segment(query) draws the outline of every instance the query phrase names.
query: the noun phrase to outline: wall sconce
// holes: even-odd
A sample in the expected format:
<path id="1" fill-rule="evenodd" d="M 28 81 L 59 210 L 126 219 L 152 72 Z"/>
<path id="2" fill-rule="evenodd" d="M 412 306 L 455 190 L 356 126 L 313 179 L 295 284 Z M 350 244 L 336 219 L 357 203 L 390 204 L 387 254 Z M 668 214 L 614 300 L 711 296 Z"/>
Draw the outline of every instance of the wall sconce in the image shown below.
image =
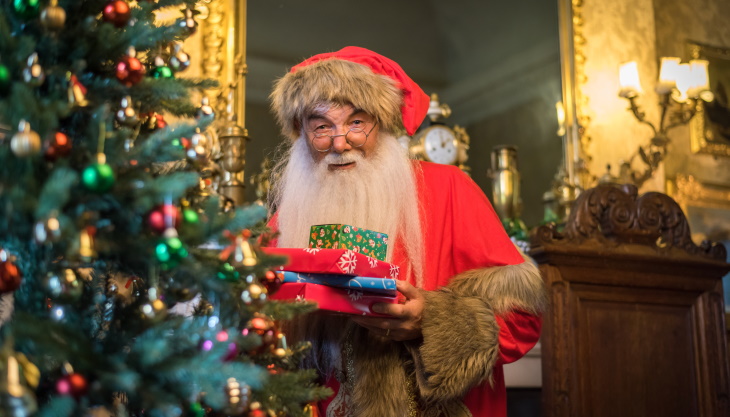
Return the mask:
<path id="1" fill-rule="evenodd" d="M 669 130 L 688 123 L 696 114 L 701 101 L 710 102 L 715 98 L 709 89 L 708 60 L 692 60 L 688 63 L 682 63 L 679 57 L 662 57 L 659 78 L 655 88 L 660 100 L 661 114 L 658 126 L 648 121 L 636 102 L 637 97 L 643 93 L 640 80 L 637 63 L 633 61 L 621 65 L 619 71 L 620 89 L 619 96 L 630 101 L 630 109 L 638 121 L 651 127 L 653 135 L 648 146 L 640 146 L 635 154 L 626 162 L 622 163 L 619 177 L 622 182 L 630 182 L 639 187 L 652 176 L 665 157 L 670 140 L 667 134 Z M 631 166 L 632 161 L 638 155 L 646 166 L 642 172 L 635 171 Z"/>

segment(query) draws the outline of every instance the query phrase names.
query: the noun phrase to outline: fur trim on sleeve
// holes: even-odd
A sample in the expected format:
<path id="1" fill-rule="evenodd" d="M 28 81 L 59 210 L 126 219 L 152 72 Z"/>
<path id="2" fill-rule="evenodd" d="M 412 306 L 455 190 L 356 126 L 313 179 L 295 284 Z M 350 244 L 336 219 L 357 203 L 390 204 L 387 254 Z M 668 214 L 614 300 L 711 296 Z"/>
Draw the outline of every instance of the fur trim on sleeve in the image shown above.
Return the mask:
<path id="1" fill-rule="evenodd" d="M 476 296 L 489 300 L 495 314 L 500 315 L 515 309 L 538 315 L 545 311 L 547 306 L 547 295 L 543 281 L 537 268 L 528 258 L 521 264 L 479 269 L 467 271 L 454 277 L 447 287 L 457 294 L 465 296 Z"/>
<path id="2" fill-rule="evenodd" d="M 544 311 L 546 304 L 544 285 L 537 269 L 530 261 L 521 264 L 481 269 L 466 272 L 454 277 L 447 287 L 437 291 L 425 292 L 426 302 L 422 327 L 423 341 L 420 345 L 406 344 L 413 357 L 421 399 L 427 404 L 437 403 L 463 397 L 469 389 L 485 380 L 491 379 L 493 369 L 499 357 L 499 329 L 494 314 L 503 314 L 512 309 L 520 309 L 537 315 Z"/>

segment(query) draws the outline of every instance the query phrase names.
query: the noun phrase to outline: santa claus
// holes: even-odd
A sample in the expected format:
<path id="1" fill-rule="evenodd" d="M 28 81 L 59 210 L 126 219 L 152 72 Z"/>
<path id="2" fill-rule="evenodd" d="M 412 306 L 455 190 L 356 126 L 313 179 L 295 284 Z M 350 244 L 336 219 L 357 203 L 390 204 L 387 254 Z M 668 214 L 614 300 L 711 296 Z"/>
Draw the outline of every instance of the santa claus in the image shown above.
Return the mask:
<path id="1" fill-rule="evenodd" d="M 406 300 L 400 304 L 376 304 L 372 310 L 392 316 L 388 318 L 310 314 L 289 325 L 288 337 L 311 342 L 314 349 L 304 365 L 318 369 L 323 383 L 333 388 L 335 395 L 317 406 L 322 416 L 478 416 L 506 416 L 506 396 L 502 365 L 519 359 L 539 340 L 540 316 L 546 305 L 543 283 L 535 266 L 523 257 L 510 241 L 489 202 L 477 185 L 456 167 L 413 161 L 396 139 L 405 132 L 412 135 L 426 116 L 429 98 L 394 61 L 363 48 L 348 47 L 336 52 L 317 55 L 305 60 L 276 82 L 271 98 L 273 111 L 291 146 L 276 166 L 269 200 L 274 213 L 269 225 L 280 233 L 276 246 L 307 248 L 310 226 L 320 224 L 350 224 L 384 233 L 391 237 L 386 258 L 403 272 L 396 288 Z"/>

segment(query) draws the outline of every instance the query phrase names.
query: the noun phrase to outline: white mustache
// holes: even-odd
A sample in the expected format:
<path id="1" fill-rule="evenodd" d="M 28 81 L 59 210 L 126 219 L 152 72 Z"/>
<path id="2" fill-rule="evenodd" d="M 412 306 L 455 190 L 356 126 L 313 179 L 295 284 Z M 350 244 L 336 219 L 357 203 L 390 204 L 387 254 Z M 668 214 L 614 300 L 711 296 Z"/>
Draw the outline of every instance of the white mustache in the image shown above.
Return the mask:
<path id="1" fill-rule="evenodd" d="M 323 163 L 328 165 L 331 164 L 339 165 L 346 164 L 359 161 L 363 159 L 363 155 L 358 152 L 347 152 L 340 154 L 334 152 L 330 152 L 322 161 Z"/>

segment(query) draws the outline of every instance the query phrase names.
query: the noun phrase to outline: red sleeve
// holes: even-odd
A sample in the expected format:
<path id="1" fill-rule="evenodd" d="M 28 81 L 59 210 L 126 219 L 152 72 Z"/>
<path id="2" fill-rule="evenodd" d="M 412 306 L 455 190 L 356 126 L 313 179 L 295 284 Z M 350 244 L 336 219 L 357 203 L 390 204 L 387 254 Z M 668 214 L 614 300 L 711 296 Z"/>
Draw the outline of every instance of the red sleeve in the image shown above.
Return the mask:
<path id="1" fill-rule="evenodd" d="M 262 243 L 265 241 L 267 247 L 278 247 L 278 238 L 275 236 L 278 231 L 278 213 L 274 213 L 268 221 L 267 226 L 270 230 L 266 234 L 261 236 L 258 243 Z"/>
<path id="2" fill-rule="evenodd" d="M 502 316 L 496 316 L 496 320 L 500 329 L 499 336 L 500 364 L 505 364 L 513 362 L 519 359 L 532 349 L 539 339 L 542 321 L 541 317 L 520 311 L 513 311 L 506 315 Z"/>

